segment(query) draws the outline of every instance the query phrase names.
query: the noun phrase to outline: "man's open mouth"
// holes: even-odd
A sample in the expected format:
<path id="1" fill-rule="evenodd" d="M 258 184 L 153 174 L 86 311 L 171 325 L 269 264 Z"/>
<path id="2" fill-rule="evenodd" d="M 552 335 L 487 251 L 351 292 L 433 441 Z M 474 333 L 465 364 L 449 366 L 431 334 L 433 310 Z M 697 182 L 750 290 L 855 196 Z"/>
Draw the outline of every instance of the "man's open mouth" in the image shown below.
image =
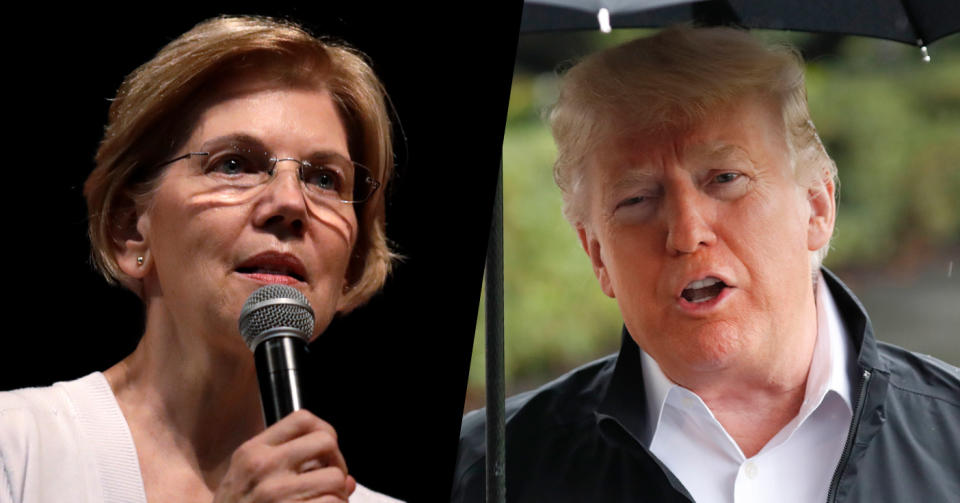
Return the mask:
<path id="1" fill-rule="evenodd" d="M 709 277 L 704 279 L 691 282 L 682 292 L 681 296 L 689 302 L 694 303 L 706 302 L 718 296 L 727 285 L 722 280 L 713 277 Z"/>

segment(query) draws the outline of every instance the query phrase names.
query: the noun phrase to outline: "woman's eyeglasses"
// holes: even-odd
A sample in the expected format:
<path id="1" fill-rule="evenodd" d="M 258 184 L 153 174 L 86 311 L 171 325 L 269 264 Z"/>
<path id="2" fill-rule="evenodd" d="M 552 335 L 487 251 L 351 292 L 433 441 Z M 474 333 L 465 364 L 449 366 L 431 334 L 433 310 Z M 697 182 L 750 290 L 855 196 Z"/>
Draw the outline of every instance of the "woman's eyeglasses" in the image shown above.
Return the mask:
<path id="1" fill-rule="evenodd" d="M 272 180 L 278 162 L 298 162 L 298 175 L 305 192 L 311 199 L 326 200 L 337 200 L 344 203 L 359 203 L 368 199 L 381 184 L 373 176 L 370 170 L 362 165 L 351 161 L 334 152 L 320 152 L 307 159 L 279 158 L 272 156 L 257 140 L 245 141 L 232 137 L 227 140 L 214 140 L 203 145 L 200 151 L 187 153 L 159 164 L 156 169 L 184 159 L 190 159 L 194 172 L 201 173 L 214 184 L 227 188 L 242 190 L 261 186 Z"/>

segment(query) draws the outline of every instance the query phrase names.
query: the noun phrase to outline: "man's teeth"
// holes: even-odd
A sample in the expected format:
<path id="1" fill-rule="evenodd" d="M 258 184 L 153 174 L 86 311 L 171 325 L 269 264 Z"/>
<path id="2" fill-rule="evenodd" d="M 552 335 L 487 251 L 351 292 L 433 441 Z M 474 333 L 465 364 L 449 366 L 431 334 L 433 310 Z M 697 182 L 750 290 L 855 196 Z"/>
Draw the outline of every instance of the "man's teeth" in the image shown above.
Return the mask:
<path id="1" fill-rule="evenodd" d="M 685 289 L 696 289 L 708 287 L 720 282 L 722 281 L 719 278 L 709 277 L 704 279 L 695 281 L 690 283 Z"/>
<path id="2" fill-rule="evenodd" d="M 682 291 L 682 297 L 692 303 L 698 303 L 707 301 L 712 299 L 719 295 L 725 286 L 723 282 L 716 278 L 710 277 L 705 279 L 692 282 Z"/>

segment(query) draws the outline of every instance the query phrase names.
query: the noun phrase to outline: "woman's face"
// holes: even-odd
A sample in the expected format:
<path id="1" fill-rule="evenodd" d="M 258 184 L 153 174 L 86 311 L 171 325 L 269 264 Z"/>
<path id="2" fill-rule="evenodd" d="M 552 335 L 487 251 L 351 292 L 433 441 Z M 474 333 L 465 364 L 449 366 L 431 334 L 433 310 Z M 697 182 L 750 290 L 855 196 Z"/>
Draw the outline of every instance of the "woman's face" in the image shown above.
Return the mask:
<path id="1" fill-rule="evenodd" d="M 137 229 L 146 258 L 140 272 L 148 307 L 152 298 L 162 299 L 162 316 L 169 316 L 175 329 L 237 334 L 237 320 L 243 303 L 254 290 L 270 282 L 293 285 L 309 299 L 316 316 L 314 336 L 325 329 L 340 306 L 350 254 L 357 237 L 357 222 L 352 204 L 309 196 L 300 180 L 297 161 L 337 155 L 349 160 L 347 135 L 330 95 L 324 90 L 284 87 L 253 79 L 242 79 L 224 87 L 200 114 L 188 142 L 174 157 L 190 152 L 209 150 L 211 145 L 239 144 L 278 159 L 273 176 L 260 186 L 242 189 L 224 182 L 244 168 L 231 159 L 207 155 L 180 160 L 168 166 L 149 206 L 140 213 Z M 148 317 L 158 314 L 148 310 Z"/>

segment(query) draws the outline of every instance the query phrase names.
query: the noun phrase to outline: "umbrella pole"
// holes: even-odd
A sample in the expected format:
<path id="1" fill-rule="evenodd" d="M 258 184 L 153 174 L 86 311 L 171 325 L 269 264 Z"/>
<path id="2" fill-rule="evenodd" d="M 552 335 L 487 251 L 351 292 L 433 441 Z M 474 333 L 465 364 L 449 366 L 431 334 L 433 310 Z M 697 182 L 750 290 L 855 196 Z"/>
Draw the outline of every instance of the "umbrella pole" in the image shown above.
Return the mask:
<path id="1" fill-rule="evenodd" d="M 485 304 L 486 350 L 485 356 L 486 374 L 486 487 L 486 503 L 503 503 L 505 499 L 505 445 L 504 441 L 505 423 L 504 332 L 503 299 L 503 227 L 502 164 L 501 160 L 488 242 L 485 272 L 486 277 Z"/>

